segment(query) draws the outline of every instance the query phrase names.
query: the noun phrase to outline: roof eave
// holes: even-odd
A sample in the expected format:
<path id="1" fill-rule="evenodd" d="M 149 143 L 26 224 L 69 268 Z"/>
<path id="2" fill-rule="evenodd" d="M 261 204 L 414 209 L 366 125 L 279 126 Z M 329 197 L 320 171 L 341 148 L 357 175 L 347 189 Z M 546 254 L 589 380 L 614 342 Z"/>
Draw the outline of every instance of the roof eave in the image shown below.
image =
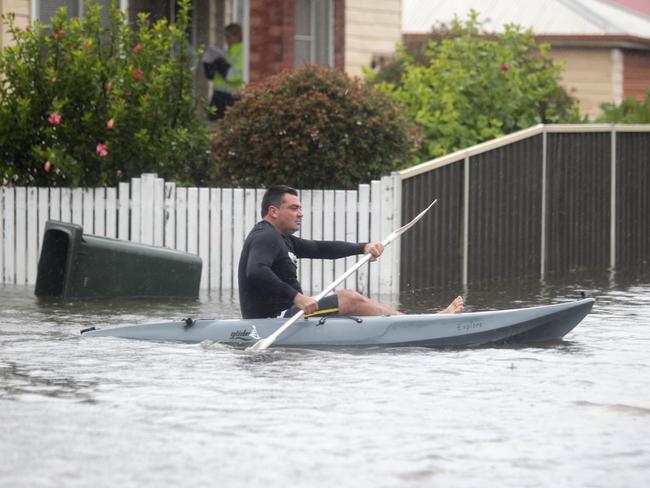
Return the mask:
<path id="1" fill-rule="evenodd" d="M 588 35 L 576 34 L 536 34 L 535 37 L 539 42 L 547 42 L 553 47 L 573 47 L 596 48 L 614 48 L 644 50 L 650 50 L 650 38 L 647 38 L 624 34 L 606 34 L 600 35 L 592 34 Z M 424 41 L 430 37 L 431 33 L 412 33 L 404 32 L 402 35 L 403 42 L 414 41 Z"/>
<path id="2" fill-rule="evenodd" d="M 586 47 L 636 49 L 639 50 L 650 50 L 650 38 L 646 38 L 629 35 L 614 34 L 598 35 L 572 35 L 550 34 L 539 34 L 534 37 L 539 41 L 547 42 L 554 47 Z"/>

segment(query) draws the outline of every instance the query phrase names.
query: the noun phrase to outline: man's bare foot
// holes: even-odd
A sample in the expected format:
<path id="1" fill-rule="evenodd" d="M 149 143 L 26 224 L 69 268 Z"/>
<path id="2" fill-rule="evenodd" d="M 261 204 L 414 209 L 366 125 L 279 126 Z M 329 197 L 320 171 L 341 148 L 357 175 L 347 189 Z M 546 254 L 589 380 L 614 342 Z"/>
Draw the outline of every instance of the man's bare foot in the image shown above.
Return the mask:
<path id="1" fill-rule="evenodd" d="M 464 300 L 462 296 L 458 296 L 443 310 L 438 313 L 456 313 L 463 312 L 464 310 Z"/>

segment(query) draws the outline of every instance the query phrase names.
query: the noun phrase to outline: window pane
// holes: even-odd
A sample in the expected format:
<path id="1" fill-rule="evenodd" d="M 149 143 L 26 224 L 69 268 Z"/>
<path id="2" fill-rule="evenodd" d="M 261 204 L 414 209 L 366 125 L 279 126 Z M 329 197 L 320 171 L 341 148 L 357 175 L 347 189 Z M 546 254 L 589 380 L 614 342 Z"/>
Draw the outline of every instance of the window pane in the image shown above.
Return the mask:
<path id="1" fill-rule="evenodd" d="M 304 40 L 295 40 L 294 49 L 294 67 L 298 67 L 304 64 L 310 64 L 311 60 L 310 52 L 311 42 Z"/>
<path id="2" fill-rule="evenodd" d="M 296 0 L 295 23 L 295 32 L 296 36 L 311 36 L 311 0 Z"/>
<path id="3" fill-rule="evenodd" d="M 243 24 L 244 18 L 244 1 L 242 0 L 236 0 L 235 3 L 233 10 L 233 22 L 239 23 L 240 25 Z"/>
<path id="4" fill-rule="evenodd" d="M 37 2 L 37 15 L 39 20 L 46 24 L 50 24 L 50 20 L 61 7 L 67 7 L 67 11 L 68 17 L 78 16 L 78 0 L 41 0 Z"/>
<path id="5" fill-rule="evenodd" d="M 314 0 L 315 25 L 314 40 L 315 45 L 314 54 L 314 63 L 326 66 L 330 66 L 330 46 L 332 10 L 331 12 L 332 3 L 331 0 Z"/>

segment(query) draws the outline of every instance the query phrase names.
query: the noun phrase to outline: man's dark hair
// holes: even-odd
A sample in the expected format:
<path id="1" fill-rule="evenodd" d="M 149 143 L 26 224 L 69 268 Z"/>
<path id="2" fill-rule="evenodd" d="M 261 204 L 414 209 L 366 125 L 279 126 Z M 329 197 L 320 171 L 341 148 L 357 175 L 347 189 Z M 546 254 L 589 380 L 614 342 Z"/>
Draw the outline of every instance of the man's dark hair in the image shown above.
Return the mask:
<path id="1" fill-rule="evenodd" d="M 263 219 L 267 214 L 270 206 L 280 207 L 282 203 L 284 195 L 288 193 L 298 197 L 298 192 L 294 188 L 284 185 L 276 185 L 268 188 L 264 195 L 262 201 L 261 212 Z"/>
<path id="2" fill-rule="evenodd" d="M 233 35 L 237 37 L 241 40 L 242 38 L 242 29 L 240 25 L 236 23 L 231 23 L 225 27 L 225 32 Z"/>

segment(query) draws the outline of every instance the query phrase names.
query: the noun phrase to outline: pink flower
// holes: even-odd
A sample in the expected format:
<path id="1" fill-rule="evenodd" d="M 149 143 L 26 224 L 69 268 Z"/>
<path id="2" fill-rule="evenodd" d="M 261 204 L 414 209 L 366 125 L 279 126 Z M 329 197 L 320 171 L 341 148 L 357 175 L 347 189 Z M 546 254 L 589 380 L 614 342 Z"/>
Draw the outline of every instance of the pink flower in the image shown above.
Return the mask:
<path id="1" fill-rule="evenodd" d="M 50 161 L 49 160 L 45 162 L 43 168 L 46 173 L 48 173 L 51 171 L 52 167 L 52 165 Z"/>
<path id="2" fill-rule="evenodd" d="M 501 71 L 505 73 L 509 71 L 509 66 L 505 63 L 501 65 Z"/>
<path id="3" fill-rule="evenodd" d="M 137 69 L 134 69 L 132 73 L 134 77 L 136 80 L 140 80 L 143 74 L 143 73 L 140 69 L 136 68 Z"/>
<path id="4" fill-rule="evenodd" d="M 133 50 L 135 53 L 139 53 L 141 51 L 142 47 L 143 46 L 139 43 L 138 43 L 134 46 Z"/>
<path id="5" fill-rule="evenodd" d="M 108 120 L 106 125 L 108 129 L 113 129 L 114 125 L 114 121 L 112 118 Z"/>
<path id="6" fill-rule="evenodd" d="M 108 154 L 107 146 L 105 144 L 99 143 L 96 147 L 96 153 L 101 157 L 106 157 Z"/>
<path id="7" fill-rule="evenodd" d="M 57 79 L 54 75 L 50 80 L 51 83 L 54 87 L 55 83 L 56 85 Z"/>
<path id="8" fill-rule="evenodd" d="M 48 118 L 49 123 L 53 125 L 59 125 L 61 121 L 62 117 L 61 116 L 58 112 L 52 112 Z"/>

